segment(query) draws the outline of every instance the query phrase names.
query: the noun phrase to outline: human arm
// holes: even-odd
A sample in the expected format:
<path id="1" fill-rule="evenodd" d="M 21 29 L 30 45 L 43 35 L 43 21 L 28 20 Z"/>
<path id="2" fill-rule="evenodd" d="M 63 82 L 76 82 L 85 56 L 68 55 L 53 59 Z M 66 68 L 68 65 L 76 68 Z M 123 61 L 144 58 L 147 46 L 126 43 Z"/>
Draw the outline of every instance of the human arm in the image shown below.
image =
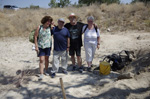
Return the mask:
<path id="1" fill-rule="evenodd" d="M 67 51 L 69 51 L 70 45 L 70 38 L 68 36 L 67 41 Z"/>
<path id="2" fill-rule="evenodd" d="M 67 51 L 69 51 L 70 45 L 70 33 L 68 29 L 67 30 Z"/>
<path id="3" fill-rule="evenodd" d="M 39 34 L 39 30 L 40 26 L 36 29 L 34 37 L 35 46 L 35 50 L 38 52 L 39 51 L 38 47 L 38 43 L 37 39 Z"/>
<path id="4" fill-rule="evenodd" d="M 100 46 L 100 37 L 101 36 L 97 37 L 97 47 L 99 50 Z"/>
<path id="5" fill-rule="evenodd" d="M 51 31 L 55 26 L 56 28 L 56 26 L 54 22 L 52 22 L 51 25 Z"/>
<path id="6" fill-rule="evenodd" d="M 100 46 L 100 32 L 98 28 L 97 35 L 97 47 L 99 50 Z"/>

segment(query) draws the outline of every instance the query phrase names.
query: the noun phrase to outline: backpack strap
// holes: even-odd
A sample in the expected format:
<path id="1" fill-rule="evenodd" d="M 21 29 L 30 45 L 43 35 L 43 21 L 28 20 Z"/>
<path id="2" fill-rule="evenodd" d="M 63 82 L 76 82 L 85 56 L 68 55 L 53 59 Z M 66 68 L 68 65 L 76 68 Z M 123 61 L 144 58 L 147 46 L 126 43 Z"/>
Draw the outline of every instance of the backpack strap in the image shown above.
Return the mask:
<path id="1" fill-rule="evenodd" d="M 86 25 L 84 30 L 83 33 L 85 32 L 88 27 L 88 25 Z"/>
<path id="2" fill-rule="evenodd" d="M 41 27 L 42 29 L 42 24 L 41 26 L 40 24 L 38 32 L 39 30 L 40 32 Z M 49 26 L 50 30 L 51 32 L 51 26 Z"/>
<path id="3" fill-rule="evenodd" d="M 39 30 L 39 32 L 42 27 L 42 25 L 40 25 Z"/>
<path id="4" fill-rule="evenodd" d="M 83 32 L 84 33 L 88 27 L 88 24 L 87 24 Z M 97 30 L 97 26 L 94 26 L 96 33 L 99 32 Z"/>
<path id="5" fill-rule="evenodd" d="M 94 25 L 94 26 L 96 33 L 98 33 L 97 28 L 98 27 Z"/>
<path id="6" fill-rule="evenodd" d="M 38 30 L 38 33 L 40 33 L 40 29 L 41 29 L 42 25 L 39 26 L 39 30 Z M 37 40 L 39 39 L 39 36 L 37 37 Z M 39 34 L 38 35 L 39 35 Z"/>

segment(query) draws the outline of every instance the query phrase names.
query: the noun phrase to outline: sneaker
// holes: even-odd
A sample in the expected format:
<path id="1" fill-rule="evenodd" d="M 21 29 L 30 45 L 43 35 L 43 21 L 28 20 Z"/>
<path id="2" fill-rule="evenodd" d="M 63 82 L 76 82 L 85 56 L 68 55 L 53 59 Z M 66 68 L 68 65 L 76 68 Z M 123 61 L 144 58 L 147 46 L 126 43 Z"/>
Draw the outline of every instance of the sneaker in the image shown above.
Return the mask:
<path id="1" fill-rule="evenodd" d="M 91 67 L 88 67 L 87 70 L 88 72 L 92 72 Z"/>
<path id="2" fill-rule="evenodd" d="M 44 74 L 47 76 L 49 76 L 49 74 L 48 70 L 45 70 Z"/>
<path id="3" fill-rule="evenodd" d="M 44 76 L 43 74 L 40 74 L 38 80 L 42 80 Z"/>
<path id="4" fill-rule="evenodd" d="M 54 73 L 53 73 L 51 74 L 51 78 L 53 78 L 57 75 Z"/>
<path id="5" fill-rule="evenodd" d="M 72 72 L 73 71 L 77 70 L 76 69 L 76 66 L 73 66 Z"/>
<path id="6" fill-rule="evenodd" d="M 80 67 L 79 70 L 80 73 L 83 73 L 83 67 Z"/>
<path id="7" fill-rule="evenodd" d="M 65 70 L 62 71 L 62 72 L 67 75 L 69 73 Z"/>

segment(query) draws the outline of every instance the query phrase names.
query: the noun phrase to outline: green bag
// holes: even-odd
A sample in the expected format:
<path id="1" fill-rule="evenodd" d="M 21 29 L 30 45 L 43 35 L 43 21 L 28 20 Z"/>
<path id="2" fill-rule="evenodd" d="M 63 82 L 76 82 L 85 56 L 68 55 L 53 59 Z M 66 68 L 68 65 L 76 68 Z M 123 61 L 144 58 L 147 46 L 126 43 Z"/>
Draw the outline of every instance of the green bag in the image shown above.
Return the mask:
<path id="1" fill-rule="evenodd" d="M 29 41 L 32 43 L 36 43 L 34 41 L 34 37 L 36 29 L 35 29 L 31 31 L 29 35 Z M 41 28 L 41 27 L 40 25 L 39 32 Z"/>
<path id="2" fill-rule="evenodd" d="M 34 36 L 36 29 L 35 29 L 31 31 L 29 35 L 29 41 L 32 43 L 34 43 Z"/>

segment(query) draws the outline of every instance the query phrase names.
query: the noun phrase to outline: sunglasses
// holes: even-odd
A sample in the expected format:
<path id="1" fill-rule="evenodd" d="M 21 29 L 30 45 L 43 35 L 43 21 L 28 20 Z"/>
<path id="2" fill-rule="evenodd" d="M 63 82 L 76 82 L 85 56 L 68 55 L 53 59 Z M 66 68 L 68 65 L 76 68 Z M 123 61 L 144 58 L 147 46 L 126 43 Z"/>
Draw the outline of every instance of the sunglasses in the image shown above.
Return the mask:
<path id="1" fill-rule="evenodd" d="M 64 24 L 64 22 L 63 21 L 59 21 L 59 22 Z"/>

